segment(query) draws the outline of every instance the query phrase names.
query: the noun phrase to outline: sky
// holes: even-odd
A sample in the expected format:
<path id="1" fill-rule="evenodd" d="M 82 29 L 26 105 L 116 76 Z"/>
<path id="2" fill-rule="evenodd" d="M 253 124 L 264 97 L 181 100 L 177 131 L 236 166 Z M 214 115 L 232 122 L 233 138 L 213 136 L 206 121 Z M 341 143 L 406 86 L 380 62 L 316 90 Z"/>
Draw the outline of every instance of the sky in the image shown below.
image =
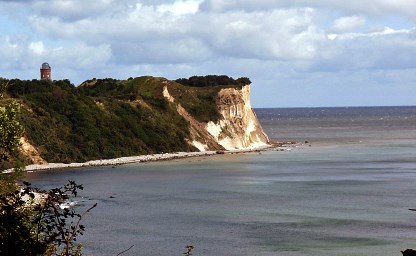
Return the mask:
<path id="1" fill-rule="evenodd" d="M 173 79 L 198 75 L 227 75 L 235 78 L 248 76 L 251 80 L 251 105 L 256 108 L 273 107 L 323 107 L 416 105 L 416 0 L 171 0 L 0 0 L 0 78 L 38 79 L 41 64 L 46 61 L 51 65 L 53 79 L 68 79 L 76 86 L 88 79 L 109 77 L 119 79 L 149 75 Z"/>

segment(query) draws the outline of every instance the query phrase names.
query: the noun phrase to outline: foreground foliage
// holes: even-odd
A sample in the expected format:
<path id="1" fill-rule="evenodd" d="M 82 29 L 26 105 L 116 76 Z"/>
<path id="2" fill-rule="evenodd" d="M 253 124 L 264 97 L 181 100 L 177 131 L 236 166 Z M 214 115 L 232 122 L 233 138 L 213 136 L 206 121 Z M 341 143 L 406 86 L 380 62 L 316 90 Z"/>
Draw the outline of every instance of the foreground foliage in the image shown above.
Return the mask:
<path id="1" fill-rule="evenodd" d="M 75 256 L 82 255 L 82 246 L 76 243 L 77 236 L 82 235 L 85 228 L 80 222 L 85 214 L 97 205 L 94 205 L 82 214 L 76 213 L 73 208 L 61 207 L 72 197 L 76 197 L 79 190 L 84 188 L 72 181 L 68 181 L 70 182 L 62 188 L 57 188 L 46 191 L 31 187 L 29 183 L 25 183 L 21 190 L 17 190 L 6 194 L 0 194 L 0 255 L 13 255 L 17 256 L 42 255 L 54 255 Z"/>
<path id="2" fill-rule="evenodd" d="M 12 167 L 15 167 L 16 171 L 12 174 L 6 175 L 0 173 L 0 194 L 11 192 L 17 189 L 16 180 L 22 176 L 22 171 L 17 162 L 15 166 L 13 162 L 19 154 L 18 147 L 20 144 L 19 140 L 21 135 L 22 135 L 23 129 L 22 125 L 18 122 L 18 116 L 20 109 L 16 101 L 9 99 L 5 99 L 3 94 L 9 84 L 6 83 L 0 83 L 0 166 L 1 170 Z"/>

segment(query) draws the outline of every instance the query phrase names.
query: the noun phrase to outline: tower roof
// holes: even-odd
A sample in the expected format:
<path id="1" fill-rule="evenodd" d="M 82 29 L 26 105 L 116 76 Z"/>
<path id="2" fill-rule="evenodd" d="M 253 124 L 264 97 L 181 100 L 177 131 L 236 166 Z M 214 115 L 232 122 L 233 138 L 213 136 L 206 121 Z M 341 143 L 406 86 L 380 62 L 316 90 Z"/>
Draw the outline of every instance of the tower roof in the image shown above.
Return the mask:
<path id="1" fill-rule="evenodd" d="M 45 62 L 45 64 L 44 62 L 41 66 L 41 69 L 50 69 L 51 68 L 49 64 Z"/>

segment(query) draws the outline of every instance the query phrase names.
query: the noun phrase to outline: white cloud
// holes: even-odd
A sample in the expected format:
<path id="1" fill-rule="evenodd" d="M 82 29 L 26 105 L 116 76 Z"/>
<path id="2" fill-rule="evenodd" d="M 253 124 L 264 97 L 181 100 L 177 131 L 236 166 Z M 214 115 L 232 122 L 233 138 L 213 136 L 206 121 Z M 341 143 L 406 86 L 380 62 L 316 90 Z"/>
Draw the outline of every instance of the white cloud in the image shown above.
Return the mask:
<path id="1" fill-rule="evenodd" d="M 31 42 L 29 45 L 29 50 L 33 52 L 33 54 L 37 55 L 41 55 L 45 52 L 45 48 L 43 42 L 41 41 L 37 42 Z"/>
<path id="2" fill-rule="evenodd" d="M 409 30 L 394 30 L 390 28 L 386 28 L 382 32 L 362 33 L 348 33 L 340 35 L 333 35 L 333 39 L 331 42 L 331 46 L 336 49 L 335 55 L 328 59 L 315 60 L 311 70 L 331 71 L 348 70 L 389 70 L 412 69 L 416 68 L 416 61 L 413 57 L 416 53 L 416 44 L 415 29 Z"/>
<path id="3" fill-rule="evenodd" d="M 85 41 L 89 44 L 107 43 L 111 44 L 116 56 L 124 56 L 122 59 L 131 63 L 136 63 L 144 61 L 150 62 L 153 55 L 153 62 L 164 62 L 174 63 L 180 61 L 200 61 L 214 55 L 226 57 L 245 58 L 278 59 L 310 59 L 319 54 L 319 44 L 327 37 L 313 23 L 315 12 L 310 8 L 272 10 L 268 12 L 253 12 L 235 11 L 213 14 L 197 14 L 198 1 L 177 1 L 170 5 L 150 6 L 140 4 L 123 9 L 123 15 L 115 16 L 102 16 L 97 18 L 80 20 L 75 22 L 66 22 L 56 17 L 45 17 L 34 15 L 30 18 L 33 25 L 39 32 L 52 36 L 59 36 L 66 39 L 77 38 Z M 182 12 L 178 12 L 179 6 L 186 6 Z M 188 14 L 179 18 L 174 14 L 181 15 Z"/>
<path id="4" fill-rule="evenodd" d="M 351 32 L 358 28 L 362 27 L 365 23 L 366 22 L 365 18 L 364 18 L 360 16 L 350 16 L 348 17 L 342 17 L 335 20 L 330 30 L 330 32 L 336 33 L 340 33 Z"/>
<path id="5" fill-rule="evenodd" d="M 258 11 L 259 10 L 265 11 L 273 9 L 304 7 L 309 7 L 321 9 L 327 9 L 341 13 L 348 14 L 362 14 L 374 16 L 404 15 L 416 21 L 416 13 L 412 10 L 416 10 L 416 1 L 402 0 L 353 0 L 345 1 L 323 0 L 206 0 L 201 4 L 201 9 L 205 11 L 222 12 L 233 10 Z"/>
<path id="6" fill-rule="evenodd" d="M 115 2 L 114 0 L 91 0 L 87 1 L 83 0 L 75 0 L 55 1 L 42 0 L 38 1 L 33 1 L 33 5 L 31 7 L 32 11 L 37 14 L 43 16 L 56 16 L 63 20 L 68 21 L 74 21 L 83 19 L 87 18 L 96 17 L 107 13 L 107 11 L 113 9 Z M 46 26 L 49 24 L 45 24 Z"/>
<path id="7" fill-rule="evenodd" d="M 69 0 L 64 3 L 54 2 L 57 12 L 48 12 L 46 17 L 44 11 L 34 12 L 30 17 L 30 22 L 40 34 L 63 40 L 78 41 L 90 45 L 109 45 L 112 50 L 113 62 L 134 64 L 149 63 L 199 63 L 212 58 L 231 58 L 284 60 L 291 61 L 307 60 L 311 61 L 331 58 L 337 50 L 338 44 L 330 43 L 324 28 L 319 28 L 323 13 L 318 8 L 281 8 L 287 6 L 320 6 L 325 5 L 351 11 L 364 5 L 362 1 L 351 1 L 348 5 L 331 1 L 317 1 L 299 0 L 294 2 L 269 0 L 258 1 L 250 0 L 206 0 L 202 2 L 198 0 L 178 0 L 168 3 L 161 1 L 142 1 L 134 3 L 133 1 L 92 1 L 82 7 L 80 0 Z M 337 17 L 329 30 L 332 34 L 328 37 L 333 40 L 341 35 L 348 37 L 353 32 L 366 24 L 366 18 L 360 14 L 351 16 Z M 368 7 L 378 10 L 387 5 L 402 6 L 386 1 L 366 2 L 367 9 L 361 10 L 368 13 Z M 37 1 L 34 10 L 43 9 L 44 1 Z M 79 13 L 81 18 L 72 20 L 67 18 L 78 16 L 74 13 Z M 101 13 L 93 10 L 100 3 Z M 67 9 L 69 14 L 61 14 Z M 85 15 L 90 11 L 94 15 Z M 337 51 L 343 51 L 342 47 Z M 202 12 L 197 11 L 201 8 Z"/>
<path id="8" fill-rule="evenodd" d="M 394 13 L 398 14 L 405 15 L 411 18 L 415 21 L 416 19 L 416 13 L 413 11 L 416 10 L 416 1 L 402 0 L 378 0 L 380 1 L 375 1 L 380 5 L 380 9 L 384 10 L 383 11 L 383 14 Z"/>
<path id="9" fill-rule="evenodd" d="M 236 12 L 229 12 L 222 14 L 216 14 L 214 19 L 200 19 L 195 23 L 192 32 L 201 37 L 211 48 L 215 53 L 221 56 L 227 56 L 237 58 L 281 59 L 308 59 L 313 57 L 316 53 L 316 48 L 322 35 L 311 22 L 314 13 L 312 9 L 274 10 L 266 13 L 258 12 L 247 13 L 242 11 Z"/>
<path id="10" fill-rule="evenodd" d="M 107 66 L 110 59 L 111 59 L 112 55 L 111 47 L 105 44 L 96 46 L 90 46 L 83 43 L 79 43 L 68 47 L 62 47 L 54 48 L 43 58 L 48 58 L 52 62 L 56 63 L 61 66 L 65 65 L 66 66 L 75 69 L 92 69 L 101 68 Z"/>
<path id="11" fill-rule="evenodd" d="M 198 12 L 200 3 L 203 1 L 201 0 L 196 1 L 194 0 L 191 0 L 187 1 L 176 1 L 171 4 L 164 4 L 157 6 L 157 11 L 162 12 L 162 13 L 169 12 L 175 15 L 181 15 L 194 14 Z"/>
<path id="12" fill-rule="evenodd" d="M 2 61 L 0 63 L 0 67 L 7 70 L 8 69 L 13 67 L 18 66 L 18 63 L 15 61 L 18 60 L 22 50 L 19 46 L 18 42 L 9 36 L 0 36 L 0 56 L 2 57 Z"/>
<path id="13" fill-rule="evenodd" d="M 348 4 L 338 1 L 320 0 L 316 1 L 306 0 L 289 1 L 285 0 L 227 0 L 178 0 L 167 3 L 163 1 L 130 1 L 96 0 L 85 3 L 80 0 L 67 1 L 34 1 L 29 21 L 38 34 L 47 37 L 95 48 L 91 53 L 100 52 L 105 56 L 105 62 L 110 62 L 114 64 L 203 63 L 213 58 L 276 60 L 292 61 L 295 68 L 306 69 L 310 66 L 318 66 L 344 54 L 346 49 L 354 49 L 341 42 L 347 42 L 352 45 L 362 37 L 375 36 L 375 33 L 364 33 L 362 27 L 366 25 L 367 18 L 360 14 L 339 17 L 335 17 L 329 35 L 321 25 L 323 16 L 329 13 L 320 11 L 319 6 L 328 6 L 349 12 L 359 8 L 363 14 L 388 7 L 399 11 L 410 6 L 406 2 L 382 0 L 369 2 L 351 0 Z M 389 32 L 385 30 L 372 42 L 383 44 L 387 42 L 381 39 Z M 40 45 L 32 44 L 31 49 L 39 55 L 45 51 Z M 54 8 L 45 9 L 46 4 L 52 4 Z M 315 6 L 315 8 L 296 7 L 296 6 Z M 364 43 L 361 47 L 372 47 Z M 325 17 L 329 22 L 333 17 Z M 411 39 L 406 37 L 405 43 Z"/>
<path id="14" fill-rule="evenodd" d="M 32 72 L 38 70 L 40 64 L 46 61 L 54 64 L 54 66 L 67 67 L 77 70 L 84 69 L 93 69 L 105 67 L 108 63 L 112 56 L 111 47 L 107 45 L 90 46 L 83 43 L 77 43 L 73 45 L 56 47 L 46 44 L 41 41 L 32 41 L 27 37 L 18 35 L 13 37 L 8 36 L 4 37 L 0 37 L 0 56 L 5 60 L 0 63 L 0 66 L 4 70 L 0 76 L 9 77 L 8 73 L 14 70 L 30 70 L 31 74 L 36 74 L 37 78 L 37 72 Z"/>

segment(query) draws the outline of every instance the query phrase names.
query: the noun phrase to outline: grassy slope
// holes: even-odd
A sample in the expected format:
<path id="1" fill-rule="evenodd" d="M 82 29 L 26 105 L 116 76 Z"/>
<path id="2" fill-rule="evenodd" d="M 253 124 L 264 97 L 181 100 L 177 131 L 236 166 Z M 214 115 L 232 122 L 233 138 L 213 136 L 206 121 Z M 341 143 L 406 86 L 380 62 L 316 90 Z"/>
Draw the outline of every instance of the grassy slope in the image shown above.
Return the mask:
<path id="1" fill-rule="evenodd" d="M 8 94 L 22 103 L 21 121 L 25 128 L 25 134 L 34 145 L 39 148 L 41 156 L 49 162 L 76 162 L 125 156 L 180 151 L 189 151 L 196 150 L 185 141 L 189 136 L 188 123 L 176 113 L 175 106 L 170 104 L 163 98 L 162 91 L 164 78 L 142 77 L 121 81 L 111 79 L 93 80 L 86 81 L 83 86 L 75 87 L 67 81 L 57 81 L 51 82 L 10 80 Z"/>

